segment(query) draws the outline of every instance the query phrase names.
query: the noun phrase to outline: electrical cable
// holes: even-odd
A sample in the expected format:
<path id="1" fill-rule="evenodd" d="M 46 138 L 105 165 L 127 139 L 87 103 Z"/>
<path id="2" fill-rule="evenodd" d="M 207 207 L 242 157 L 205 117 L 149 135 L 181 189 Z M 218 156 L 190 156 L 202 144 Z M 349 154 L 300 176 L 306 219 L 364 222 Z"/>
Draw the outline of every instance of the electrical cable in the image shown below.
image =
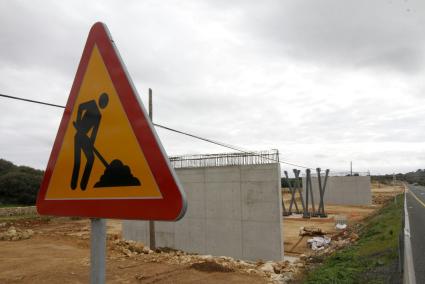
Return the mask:
<path id="1" fill-rule="evenodd" d="M 12 96 L 1 94 L 0 95 L 2 97 L 18 100 L 34 103 L 50 106 L 61 108 L 65 108 L 65 106 L 58 105 L 44 102 L 33 100 L 23 98 Z"/>
<path id="2" fill-rule="evenodd" d="M 200 140 L 227 148 L 248 154 L 256 155 L 266 159 L 280 163 L 302 168 L 309 169 L 310 167 L 303 166 L 285 161 L 277 160 L 270 158 L 254 152 L 251 152 L 235 146 L 221 142 L 199 136 L 182 131 L 178 130 L 168 127 L 159 124 L 153 123 L 154 126 L 173 132 L 191 137 Z M 50 103 L 39 101 L 27 99 L 19 97 L 2 94 L 0 94 L 0 97 L 2 97 L 33 103 L 49 106 L 60 108 L 65 108 L 65 106 Z"/>
<path id="3" fill-rule="evenodd" d="M 257 153 L 245 150 L 235 146 L 216 141 L 206 138 L 201 137 L 196 135 L 185 132 L 161 125 L 159 124 L 154 123 L 153 122 L 154 126 L 165 129 L 169 131 L 188 136 L 197 139 L 224 147 L 244 153 L 259 156 L 265 159 L 266 159 L 280 163 L 308 169 L 309 167 L 304 166 L 284 161 L 273 159 Z"/>

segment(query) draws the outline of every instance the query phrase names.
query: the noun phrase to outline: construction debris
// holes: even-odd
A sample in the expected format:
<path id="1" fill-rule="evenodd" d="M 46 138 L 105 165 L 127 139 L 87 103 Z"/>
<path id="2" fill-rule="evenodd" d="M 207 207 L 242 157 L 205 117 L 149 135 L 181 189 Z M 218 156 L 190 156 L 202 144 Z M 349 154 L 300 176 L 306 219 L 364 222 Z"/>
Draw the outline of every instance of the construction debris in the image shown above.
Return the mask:
<path id="1" fill-rule="evenodd" d="M 347 228 L 347 224 L 341 224 L 337 223 L 335 226 L 335 228 L 339 230 L 343 230 Z"/>
<path id="2" fill-rule="evenodd" d="M 231 257 L 223 256 L 201 255 L 193 254 L 169 248 L 160 248 L 153 251 L 142 243 L 133 241 L 128 241 L 120 239 L 110 240 L 109 244 L 115 250 L 120 252 L 127 257 L 148 262 L 165 263 L 171 264 L 186 265 L 191 268 L 202 271 L 219 272 L 225 273 L 234 271 L 249 274 L 258 275 L 270 280 L 271 283 L 286 283 L 294 278 L 296 274 L 301 273 L 305 266 L 306 259 L 297 259 L 292 263 L 286 260 L 282 261 L 253 262 L 234 259 Z"/>
<path id="3" fill-rule="evenodd" d="M 0 233 L 0 240 L 11 241 L 15 241 L 19 240 L 28 239 L 34 234 L 34 231 L 30 229 L 24 230 L 19 229 L 14 227 L 15 226 L 10 226 L 7 231 Z"/>
<path id="4" fill-rule="evenodd" d="M 328 237 L 324 236 L 322 237 L 314 237 L 308 240 L 307 242 L 311 247 L 311 249 L 315 251 L 317 250 L 321 250 L 328 246 L 331 242 L 331 239 Z"/>
<path id="5" fill-rule="evenodd" d="M 300 230 L 299 235 L 302 236 L 322 236 L 328 234 L 320 228 L 314 227 L 300 227 Z"/>
<path id="6" fill-rule="evenodd" d="M 269 261 L 265 263 L 259 267 L 260 270 L 265 272 L 274 273 L 275 273 L 274 267 L 273 266 L 273 262 Z"/>

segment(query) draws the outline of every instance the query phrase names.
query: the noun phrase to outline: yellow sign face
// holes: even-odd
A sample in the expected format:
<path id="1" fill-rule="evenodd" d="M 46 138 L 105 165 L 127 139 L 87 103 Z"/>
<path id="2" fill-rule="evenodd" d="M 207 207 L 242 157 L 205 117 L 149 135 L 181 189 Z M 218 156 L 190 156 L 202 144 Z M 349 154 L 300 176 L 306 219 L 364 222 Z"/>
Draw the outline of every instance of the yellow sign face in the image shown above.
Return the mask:
<path id="1" fill-rule="evenodd" d="M 141 148 L 134 133 L 98 48 L 95 46 L 92 51 L 84 77 L 67 126 L 63 141 L 46 193 L 46 200 L 97 199 L 154 199 L 163 198 Z"/>

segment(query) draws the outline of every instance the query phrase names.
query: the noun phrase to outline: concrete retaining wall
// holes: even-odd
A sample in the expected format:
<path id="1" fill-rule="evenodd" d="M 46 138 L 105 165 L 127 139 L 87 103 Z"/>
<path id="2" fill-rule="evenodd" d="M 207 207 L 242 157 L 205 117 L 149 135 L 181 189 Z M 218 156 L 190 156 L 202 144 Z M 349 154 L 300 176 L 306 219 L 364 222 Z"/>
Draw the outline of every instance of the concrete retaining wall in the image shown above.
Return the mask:
<path id="1" fill-rule="evenodd" d="M 325 208 L 326 210 L 326 204 L 357 205 L 371 205 L 372 203 L 370 176 L 330 176 L 328 179 L 324 198 Z M 312 185 L 315 204 L 318 204 L 319 200 L 319 189 L 317 177 L 312 177 Z M 302 178 L 304 199 L 305 197 L 305 178 Z M 322 185 L 324 181 L 324 178 L 322 178 Z"/>
<path id="2" fill-rule="evenodd" d="M 188 205 L 186 214 L 179 222 L 155 222 L 156 230 L 156 247 L 170 247 L 190 252 L 220 256 L 230 256 L 238 259 L 255 260 L 279 260 L 283 259 L 282 217 L 280 182 L 280 169 L 279 164 L 267 164 L 263 165 L 234 166 L 216 167 L 175 169 L 187 195 Z M 149 241 L 148 222 L 142 221 L 123 221 L 123 235 L 125 239 L 141 241 L 148 245 Z"/>
<path id="3" fill-rule="evenodd" d="M 35 206 L 28 206 L 26 207 L 10 207 L 0 208 L 0 217 L 9 216 L 29 215 L 34 215 L 38 214 Z"/>

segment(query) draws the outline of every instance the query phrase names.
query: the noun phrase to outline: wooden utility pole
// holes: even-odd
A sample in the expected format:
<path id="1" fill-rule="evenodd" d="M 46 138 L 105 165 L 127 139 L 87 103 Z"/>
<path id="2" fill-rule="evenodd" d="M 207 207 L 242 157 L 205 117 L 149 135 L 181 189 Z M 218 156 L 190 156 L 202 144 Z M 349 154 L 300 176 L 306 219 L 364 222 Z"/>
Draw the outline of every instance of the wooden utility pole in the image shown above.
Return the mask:
<path id="1" fill-rule="evenodd" d="M 151 121 L 152 123 L 153 121 L 153 116 L 152 101 L 152 90 L 153 89 L 149 88 L 149 117 Z"/>
<path id="2" fill-rule="evenodd" d="M 155 250 L 156 249 L 155 236 L 155 225 L 154 221 L 150 220 L 149 223 L 149 246 L 151 250 Z M 149 117 L 152 123 L 153 123 L 153 118 L 152 99 L 152 90 L 153 89 L 149 88 Z"/>

